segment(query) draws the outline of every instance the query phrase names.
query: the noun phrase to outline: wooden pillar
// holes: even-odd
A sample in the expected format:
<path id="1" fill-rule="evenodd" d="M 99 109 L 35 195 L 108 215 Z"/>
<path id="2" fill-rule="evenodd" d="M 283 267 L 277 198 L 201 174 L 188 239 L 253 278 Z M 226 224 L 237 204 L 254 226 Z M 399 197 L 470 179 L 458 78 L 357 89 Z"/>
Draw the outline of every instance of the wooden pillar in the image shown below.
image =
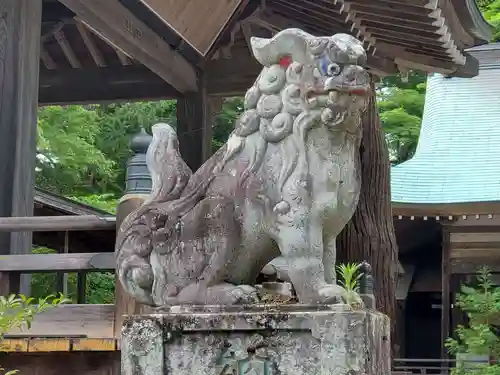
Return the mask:
<path id="1" fill-rule="evenodd" d="M 457 297 L 460 292 L 462 284 L 465 282 L 465 277 L 461 274 L 451 274 L 451 301 L 450 301 L 452 305 L 451 310 L 451 320 L 450 335 L 452 335 L 458 325 L 463 325 L 467 322 L 467 317 L 465 313 L 456 305 L 456 301 Z"/>
<path id="2" fill-rule="evenodd" d="M 202 72 L 198 84 L 198 91 L 193 93 L 187 93 L 184 97 L 177 100 L 177 132 L 179 140 L 179 147 L 183 158 L 192 170 L 196 171 L 211 154 L 212 126 L 212 110 L 206 88 L 206 80 Z"/>
<path id="3" fill-rule="evenodd" d="M 32 216 L 34 203 L 34 187 L 36 152 L 39 62 L 42 8 L 42 0 L 0 0 L 0 177 L 0 217 Z M 0 233 L 0 254 L 21 254 L 31 252 L 32 234 L 27 232 Z M 24 294 L 30 294 L 30 276 L 8 277 L 10 286 L 2 285 L 2 292 L 20 292 Z"/>
<path id="4" fill-rule="evenodd" d="M 442 359 L 448 359 L 448 353 L 444 345 L 445 341 L 450 335 L 450 294 L 450 281 L 451 277 L 450 254 L 451 249 L 450 246 L 450 235 L 449 231 L 446 227 L 442 227 L 442 262 L 441 266 L 442 270 L 442 291 L 441 302 L 442 306 L 441 313 L 441 331 L 442 355 Z"/>

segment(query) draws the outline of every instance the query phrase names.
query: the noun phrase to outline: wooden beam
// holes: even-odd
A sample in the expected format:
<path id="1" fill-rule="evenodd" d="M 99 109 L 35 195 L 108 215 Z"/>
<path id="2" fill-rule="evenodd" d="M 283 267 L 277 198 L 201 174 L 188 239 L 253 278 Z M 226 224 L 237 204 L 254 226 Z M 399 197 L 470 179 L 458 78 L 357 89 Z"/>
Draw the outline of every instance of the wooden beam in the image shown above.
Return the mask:
<path id="1" fill-rule="evenodd" d="M 481 267 L 485 266 L 485 262 L 479 262 L 469 259 L 463 260 L 453 260 L 451 263 L 451 270 L 452 274 L 463 275 L 468 275 L 477 274 Z M 488 267 L 492 273 L 500 273 L 500 262 L 496 261 L 494 263 L 490 257 L 486 262 Z"/>
<path id="2" fill-rule="evenodd" d="M 33 353 L 28 355 L 24 352 L 12 352 L 2 356 L 2 366 L 7 369 L 15 368 L 19 370 L 19 374 L 61 374 L 82 375 L 97 374 L 116 375 L 120 374 L 120 351 L 85 351 L 84 353 L 75 351 L 73 342 L 73 351 L 67 352 L 56 352 L 40 354 Z M 32 371 L 36 368 L 36 372 Z"/>
<path id="3" fill-rule="evenodd" d="M 2 178 L 0 184 L 0 217 L 21 216 L 33 216 L 35 168 L 36 163 L 38 74 L 40 62 L 40 43 L 42 8 L 42 0 L 0 0 L 0 49 L 1 53 L 0 64 L 0 127 L 2 134 L 0 145 L 0 174 Z M 30 233 L 0 233 L 0 255 L 31 253 L 32 237 Z M 1 289 L 30 294 L 30 280 L 27 276 L 20 279 L 21 284 L 17 284 L 19 278 L 14 276 L 16 280 L 11 278 L 11 285 Z"/>
<path id="4" fill-rule="evenodd" d="M 106 67 L 107 65 L 101 52 L 97 47 L 92 39 L 91 34 L 85 25 L 80 22 L 76 22 L 76 26 L 78 31 L 84 42 L 84 43 L 92 57 L 95 63 L 99 67 Z"/>
<path id="5" fill-rule="evenodd" d="M 167 26 L 179 35 L 197 51 L 202 56 L 206 56 L 210 49 L 234 14 L 240 7 L 242 0 L 193 0 L 181 2 L 175 1 L 167 2 L 163 0 L 122 0 L 122 2 L 139 14 L 144 22 L 155 26 L 160 35 L 165 33 L 160 29 L 159 25 Z"/>
<path id="6" fill-rule="evenodd" d="M 59 306 L 36 315 L 30 329 L 11 329 L 4 338 L 50 337 L 101 338 L 113 338 L 114 334 L 113 330 L 114 326 L 114 305 L 85 305 L 70 304 Z"/>
<path id="7" fill-rule="evenodd" d="M 111 216 L 107 217 L 103 217 L 94 215 L 83 215 L 81 216 L 48 216 L 26 217 L 0 217 L 0 232 L 22 232 L 45 231 L 66 231 L 89 230 L 108 230 L 114 228 L 115 224 L 115 217 Z"/>
<path id="8" fill-rule="evenodd" d="M 318 29 L 314 30 L 309 26 L 297 21 L 279 15 L 269 10 L 257 12 L 256 15 L 251 17 L 248 21 L 256 24 L 262 27 L 270 27 L 274 26 L 274 32 L 291 27 L 300 28 L 318 35 Z M 370 72 L 378 76 L 383 76 L 396 73 L 398 70 L 396 64 L 392 61 L 380 55 L 374 56 L 369 50 L 367 64 Z M 368 44 L 365 46 L 370 50 Z M 341 32 L 345 30 L 337 30 Z"/>
<path id="9" fill-rule="evenodd" d="M 120 67 L 96 68 L 76 70 L 72 69 L 42 70 L 40 74 L 40 86 L 39 101 L 41 105 L 49 105 L 73 103 L 101 103 L 117 101 L 153 100 L 174 99 L 181 95 L 178 91 L 144 66 L 131 65 Z"/>
<path id="10" fill-rule="evenodd" d="M 408 217 L 413 216 L 435 216 L 448 217 L 449 215 L 461 217 L 465 215 L 469 218 L 463 221 L 464 225 L 484 225 L 473 217 L 477 216 L 487 216 L 493 214 L 500 214 L 500 201 L 492 201 L 490 202 L 477 202 L 455 203 L 434 204 L 406 203 L 392 202 L 393 215 L 399 215 Z M 486 223 L 489 219 L 487 218 L 483 218 Z M 471 224 L 475 222 L 478 224 Z M 500 224 L 500 221 L 496 221 Z"/>
<path id="11" fill-rule="evenodd" d="M 72 68 L 79 69 L 83 68 L 80 62 L 76 56 L 71 46 L 67 40 L 63 31 L 61 29 L 54 32 L 54 37 L 58 43 L 62 50 L 66 58 L 69 62 Z"/>
<path id="12" fill-rule="evenodd" d="M 76 71 L 73 69 L 59 69 L 56 71 L 50 71 L 42 70 L 40 73 L 40 88 L 57 86 L 60 89 L 68 87 L 93 87 L 97 85 L 121 85 L 147 83 L 152 85 L 165 82 L 159 77 L 145 66 L 135 65 L 134 66 L 120 67 L 96 68 L 89 68 Z M 177 91 L 171 87 L 172 94 Z"/>
<path id="13" fill-rule="evenodd" d="M 46 32 L 41 36 L 41 42 L 44 43 L 51 39 L 53 36 L 54 38 L 54 33 L 60 30 L 66 25 L 71 22 L 72 22 L 72 19 L 63 19 L 58 22 L 53 26 Z"/>
<path id="14" fill-rule="evenodd" d="M 75 17 L 75 21 L 78 23 L 82 24 L 87 30 L 93 34 L 98 37 L 108 45 L 115 50 L 116 53 L 118 58 L 123 66 L 128 66 L 132 64 L 132 58 L 125 53 L 124 51 L 114 44 L 108 39 L 103 35 L 91 27 L 84 21 L 79 18 L 80 17 Z"/>
<path id="15" fill-rule="evenodd" d="M 465 227 L 475 228 L 476 227 L 482 229 L 478 232 L 490 231 L 497 231 L 500 227 L 500 214 L 493 214 L 494 210 L 493 206 L 490 214 L 480 214 L 462 215 L 458 216 L 457 220 L 449 225 L 450 230 L 460 230 L 465 229 Z"/>
<path id="16" fill-rule="evenodd" d="M 116 0 L 61 0 L 62 3 L 72 10 L 94 30 L 102 35 L 112 43 L 141 62 L 181 92 L 191 92 L 197 90 L 197 75 L 195 70 L 181 55 L 176 52 L 159 36 L 150 29 L 147 25 L 140 21 L 128 10 Z"/>
<path id="17" fill-rule="evenodd" d="M 40 56 L 41 59 L 44 65 L 47 69 L 52 70 L 57 68 L 57 65 L 43 45 L 41 45 Z"/>
<path id="18" fill-rule="evenodd" d="M 428 7 L 432 7 L 432 4 L 436 2 L 434 1 L 429 2 L 429 0 L 377 0 L 378 2 L 387 4 L 391 4 L 395 3 L 404 4 L 404 6 L 411 6 Z M 366 3 L 371 1 L 369 0 L 347 0 L 356 3 Z M 343 2 L 343 0 L 338 1 Z"/>
<path id="19" fill-rule="evenodd" d="M 88 104 L 98 104 L 124 102 L 145 101 L 153 101 L 171 99 L 176 99 L 180 94 L 167 83 L 163 81 L 155 84 L 143 82 L 119 85 L 98 85 L 82 87 L 77 90 L 68 86 L 57 86 L 45 88 L 40 88 L 39 99 L 39 104 L 43 106 L 48 105 Z M 61 88 L 65 88 L 69 91 L 61 91 Z"/>
<path id="20" fill-rule="evenodd" d="M 395 12 L 403 14 L 412 15 L 424 15 L 426 16 L 435 10 L 420 5 L 420 7 L 417 2 L 413 3 L 416 5 L 404 4 L 397 0 L 387 1 L 380 0 L 375 3 L 370 0 L 349 0 L 349 9 L 355 11 L 369 9 L 376 11 L 384 11 Z M 424 2 L 429 3 L 428 1 L 424 0 Z"/>
<path id="21" fill-rule="evenodd" d="M 115 268 L 115 253 L 67 253 L 65 254 L 38 254 L 10 255 L 0 256 L 0 272 L 21 272 L 25 273 L 46 272 L 53 272 L 58 271 L 62 272 L 91 271 L 113 271 Z"/>
<path id="22" fill-rule="evenodd" d="M 123 52 L 118 49 L 115 49 L 117 55 L 122 65 L 125 66 L 131 65 L 131 61 Z"/>

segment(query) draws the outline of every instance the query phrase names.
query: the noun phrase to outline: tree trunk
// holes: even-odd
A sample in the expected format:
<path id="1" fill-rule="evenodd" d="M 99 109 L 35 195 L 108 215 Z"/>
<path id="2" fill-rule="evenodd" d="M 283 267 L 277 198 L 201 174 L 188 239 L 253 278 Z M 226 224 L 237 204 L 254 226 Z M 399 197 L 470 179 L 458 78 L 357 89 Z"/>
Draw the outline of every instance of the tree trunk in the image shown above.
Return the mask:
<path id="1" fill-rule="evenodd" d="M 366 260 L 372 266 L 377 309 L 388 315 L 391 319 L 394 327 L 395 317 L 395 293 L 397 266 L 397 247 L 392 217 L 390 186 L 390 169 L 387 146 L 381 127 L 376 102 L 375 94 L 369 101 L 367 111 L 362 121 L 363 131 L 363 137 L 360 148 L 362 184 L 359 203 L 352 219 L 344 229 L 338 239 L 338 262 L 359 262 Z"/>

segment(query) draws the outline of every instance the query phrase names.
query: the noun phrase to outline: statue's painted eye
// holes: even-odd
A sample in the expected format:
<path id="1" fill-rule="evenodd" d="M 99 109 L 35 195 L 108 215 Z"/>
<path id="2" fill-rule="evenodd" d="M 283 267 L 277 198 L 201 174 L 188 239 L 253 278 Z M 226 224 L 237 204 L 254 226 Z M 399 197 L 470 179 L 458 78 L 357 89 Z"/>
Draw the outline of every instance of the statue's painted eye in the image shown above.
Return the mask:
<path id="1" fill-rule="evenodd" d="M 334 63 L 330 63 L 327 67 L 326 72 L 328 76 L 335 76 L 339 75 L 341 71 L 341 68 L 338 64 Z"/>

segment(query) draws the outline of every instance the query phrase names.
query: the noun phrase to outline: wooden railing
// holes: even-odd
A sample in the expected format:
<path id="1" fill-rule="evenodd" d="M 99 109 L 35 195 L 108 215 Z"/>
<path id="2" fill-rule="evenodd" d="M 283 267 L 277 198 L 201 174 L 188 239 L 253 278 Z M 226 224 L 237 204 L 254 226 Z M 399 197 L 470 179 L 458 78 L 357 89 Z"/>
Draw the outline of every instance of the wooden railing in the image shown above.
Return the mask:
<path id="1" fill-rule="evenodd" d="M 63 305 L 37 315 L 29 331 L 13 330 L 4 337 L 8 343 L 7 348 L 11 347 L 17 351 L 40 351 L 40 340 L 50 343 L 44 346 L 57 351 L 75 350 L 83 345 L 88 347 L 89 343 L 82 344 L 83 340 L 88 340 L 104 350 L 116 350 L 117 346 L 115 334 L 115 305 L 110 304 L 106 305 L 84 304 L 80 303 Z M 85 275 L 89 272 L 115 272 L 115 256 L 114 252 L 84 253 L 73 253 L 46 254 L 0 255 L 0 274 L 51 273 L 67 273 L 74 272 Z M 115 228 L 116 222 L 115 217 L 102 217 L 91 215 L 85 216 L 74 216 L 25 217 L 13 218 L 0 218 L 0 231 L 7 232 L 25 231 L 34 232 L 57 232 L 80 231 L 109 230 Z"/>
<path id="2" fill-rule="evenodd" d="M 457 361 L 453 359 L 420 359 L 396 358 L 393 361 L 393 368 L 392 375 L 411 375 L 415 374 L 438 375 L 449 375 L 452 368 L 455 368 Z M 462 366 L 471 367 L 485 362 L 471 360 L 462 362 Z"/>

